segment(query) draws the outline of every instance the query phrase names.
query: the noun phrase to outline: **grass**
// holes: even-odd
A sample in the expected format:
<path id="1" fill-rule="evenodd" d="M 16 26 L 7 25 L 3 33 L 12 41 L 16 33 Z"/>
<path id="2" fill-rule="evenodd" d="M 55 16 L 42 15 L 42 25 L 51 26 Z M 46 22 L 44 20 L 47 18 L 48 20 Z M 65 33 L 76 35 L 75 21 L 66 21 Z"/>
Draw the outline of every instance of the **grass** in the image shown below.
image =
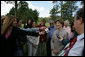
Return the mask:
<path id="1" fill-rule="evenodd" d="M 28 47 L 26 43 L 23 47 L 24 56 L 28 56 Z M 44 50 L 45 52 L 43 56 L 47 56 L 47 52 L 46 54 L 47 49 L 45 48 Z M 38 51 L 40 53 L 40 47 Z M 40 56 L 40 54 L 36 54 L 38 55 L 36 56 Z M 46 48 L 46 45 L 45 46 Z"/>
<path id="2" fill-rule="evenodd" d="M 28 48 L 26 43 L 23 47 L 24 56 L 28 56 Z"/>

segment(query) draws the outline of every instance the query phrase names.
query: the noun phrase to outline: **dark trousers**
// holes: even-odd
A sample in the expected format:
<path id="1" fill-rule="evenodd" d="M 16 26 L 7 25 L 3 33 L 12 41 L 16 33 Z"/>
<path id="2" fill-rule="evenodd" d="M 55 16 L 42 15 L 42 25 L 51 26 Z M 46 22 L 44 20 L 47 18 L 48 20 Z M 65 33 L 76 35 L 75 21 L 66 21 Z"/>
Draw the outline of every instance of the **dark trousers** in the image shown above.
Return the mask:
<path id="1" fill-rule="evenodd" d="M 47 56 L 51 56 L 51 39 L 50 37 L 47 41 Z"/>

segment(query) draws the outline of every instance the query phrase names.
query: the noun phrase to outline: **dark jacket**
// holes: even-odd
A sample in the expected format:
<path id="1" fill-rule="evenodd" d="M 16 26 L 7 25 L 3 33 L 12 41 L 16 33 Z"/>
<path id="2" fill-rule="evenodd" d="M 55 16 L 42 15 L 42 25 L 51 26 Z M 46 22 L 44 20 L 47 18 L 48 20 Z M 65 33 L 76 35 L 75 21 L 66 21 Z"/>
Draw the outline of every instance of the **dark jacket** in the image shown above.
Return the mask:
<path id="1" fill-rule="evenodd" d="M 5 34 L 1 35 L 1 40 L 0 41 L 2 41 L 0 42 L 0 48 L 1 50 L 0 50 L 0 56 L 13 56 L 14 55 L 14 53 L 16 51 L 17 45 L 16 45 L 16 39 L 21 40 L 21 41 L 26 41 L 26 38 L 25 37 L 23 38 L 23 36 L 27 35 L 38 36 L 38 33 L 35 33 L 35 32 L 27 32 L 27 31 L 20 30 L 19 28 L 16 27 L 13 27 L 12 32 L 8 39 L 6 39 Z M 20 36 L 22 36 L 20 37 Z M 22 37 L 22 38 L 21 37 Z"/>
<path id="2" fill-rule="evenodd" d="M 32 28 L 32 23 L 28 24 L 28 23 L 24 25 L 24 28 Z"/>
<path id="3" fill-rule="evenodd" d="M 66 45 L 70 42 L 76 37 L 77 37 L 78 33 L 77 35 L 77 32 L 74 32 L 74 36 L 69 40 L 68 39 L 64 39 L 62 40 L 62 44 L 65 46 Z"/>

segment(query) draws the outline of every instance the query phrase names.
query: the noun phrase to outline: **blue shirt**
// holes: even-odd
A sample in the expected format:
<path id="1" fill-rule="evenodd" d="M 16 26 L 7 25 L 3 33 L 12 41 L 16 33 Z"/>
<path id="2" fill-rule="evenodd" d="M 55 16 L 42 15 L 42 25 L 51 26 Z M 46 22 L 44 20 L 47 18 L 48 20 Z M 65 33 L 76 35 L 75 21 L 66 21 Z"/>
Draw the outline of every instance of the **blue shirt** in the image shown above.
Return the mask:
<path id="1" fill-rule="evenodd" d="M 49 38 L 52 38 L 54 30 L 55 30 L 54 27 L 54 26 L 50 27 L 49 28 Z"/>

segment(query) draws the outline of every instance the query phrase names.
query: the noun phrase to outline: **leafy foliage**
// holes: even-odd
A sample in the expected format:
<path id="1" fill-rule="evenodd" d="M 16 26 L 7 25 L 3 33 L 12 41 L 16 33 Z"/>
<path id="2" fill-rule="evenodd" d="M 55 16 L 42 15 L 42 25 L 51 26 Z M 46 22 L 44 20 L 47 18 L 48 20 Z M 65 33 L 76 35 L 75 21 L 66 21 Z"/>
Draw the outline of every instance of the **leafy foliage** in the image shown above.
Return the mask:
<path id="1" fill-rule="evenodd" d="M 67 20 L 72 21 L 73 17 L 73 12 L 79 7 L 76 5 L 74 5 L 78 2 L 76 1 L 53 1 L 54 7 L 53 5 L 53 9 L 51 9 L 50 13 L 51 15 L 50 16 L 53 20 L 59 18 L 63 19 L 63 21 Z M 59 13 L 60 15 L 61 16 L 58 15 Z"/>
<path id="2" fill-rule="evenodd" d="M 18 4 L 17 9 L 17 17 L 23 20 L 23 23 L 25 23 L 27 19 L 31 19 L 33 21 L 37 21 L 38 19 L 39 14 L 37 10 L 33 10 L 28 7 L 28 3 L 24 1 L 20 1 Z M 13 7 L 7 15 L 15 15 L 15 8 Z"/>

